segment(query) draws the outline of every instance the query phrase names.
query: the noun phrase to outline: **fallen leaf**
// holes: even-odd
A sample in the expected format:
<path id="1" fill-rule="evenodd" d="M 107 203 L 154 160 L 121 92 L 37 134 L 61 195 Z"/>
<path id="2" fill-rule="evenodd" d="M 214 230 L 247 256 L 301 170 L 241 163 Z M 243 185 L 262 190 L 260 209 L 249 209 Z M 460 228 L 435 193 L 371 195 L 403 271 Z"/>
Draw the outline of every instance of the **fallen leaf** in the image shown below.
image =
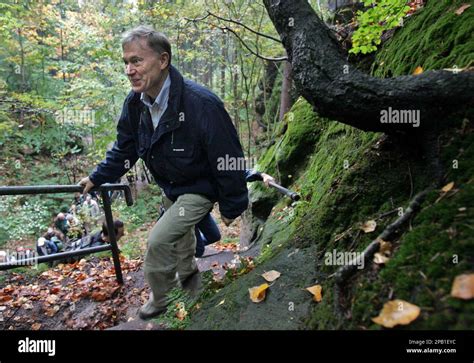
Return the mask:
<path id="1" fill-rule="evenodd" d="M 374 260 L 373 258 L 374 263 L 379 264 L 384 264 L 388 262 L 389 260 L 389 258 L 383 254 L 378 252 L 374 254 Z"/>
<path id="2" fill-rule="evenodd" d="M 379 252 L 385 254 L 389 254 L 391 251 L 392 244 L 389 242 L 379 239 Z"/>
<path id="3" fill-rule="evenodd" d="M 321 296 L 322 290 L 322 289 L 321 285 L 316 285 L 306 288 L 312 295 L 313 293 L 313 300 L 317 302 L 320 302 L 322 299 L 322 294 Z"/>
<path id="4" fill-rule="evenodd" d="M 419 66 L 414 70 L 413 75 L 418 75 L 423 73 L 423 68 L 420 66 Z"/>
<path id="5" fill-rule="evenodd" d="M 266 296 L 266 291 L 269 287 L 270 286 L 266 283 L 257 286 L 249 289 L 250 298 L 253 302 L 258 303 L 264 300 Z"/>
<path id="6" fill-rule="evenodd" d="M 391 328 L 397 325 L 408 325 L 418 317 L 420 313 L 420 308 L 415 305 L 399 299 L 396 299 L 385 303 L 383 308 L 378 317 L 372 318 L 372 321 L 377 324 L 389 328 Z"/>
<path id="7" fill-rule="evenodd" d="M 223 300 L 219 302 L 216 306 L 216 307 L 221 305 L 225 303 L 225 299 L 223 299 Z"/>
<path id="8" fill-rule="evenodd" d="M 34 323 L 33 325 L 32 323 L 31 329 L 34 330 L 38 330 L 40 329 L 42 324 L 40 323 Z"/>
<path id="9" fill-rule="evenodd" d="M 464 274 L 456 276 L 456 277 L 453 283 L 451 292 L 451 296 L 462 299 L 468 300 L 474 298 L 474 274 Z"/>
<path id="10" fill-rule="evenodd" d="M 98 292 L 93 292 L 90 297 L 96 301 L 103 301 L 107 300 L 108 297 L 106 293 L 101 291 L 96 291 Z"/>
<path id="11" fill-rule="evenodd" d="M 441 191 L 445 193 L 449 192 L 454 186 L 454 182 L 451 182 L 449 183 L 442 188 Z"/>
<path id="12" fill-rule="evenodd" d="M 375 220 L 370 220 L 366 222 L 361 226 L 361 228 L 365 233 L 369 233 L 375 231 L 377 224 Z"/>
<path id="13" fill-rule="evenodd" d="M 56 305 L 52 308 L 45 308 L 45 315 L 52 317 L 59 311 L 60 307 L 57 305 Z"/>
<path id="14" fill-rule="evenodd" d="M 463 4 L 455 11 L 456 16 L 457 15 L 461 15 L 464 11 L 470 7 L 471 7 L 471 4 L 465 4 L 467 3 Z"/>
<path id="15" fill-rule="evenodd" d="M 12 296 L 4 295 L 0 295 L 0 302 L 5 302 L 10 301 L 14 298 Z"/>
<path id="16" fill-rule="evenodd" d="M 49 295 L 46 299 L 47 302 L 53 305 L 58 301 L 59 297 L 56 295 Z"/>
<path id="17" fill-rule="evenodd" d="M 185 306 L 181 306 L 179 310 L 176 312 L 176 316 L 180 321 L 184 320 L 188 313 L 187 312 L 184 307 Z"/>
<path id="18" fill-rule="evenodd" d="M 29 303 L 25 303 L 22 307 L 27 310 L 31 310 L 33 309 L 33 305 Z"/>
<path id="19" fill-rule="evenodd" d="M 277 271 L 273 270 L 266 272 L 265 273 L 261 275 L 266 281 L 271 282 L 275 281 L 277 279 L 281 276 L 281 273 Z"/>

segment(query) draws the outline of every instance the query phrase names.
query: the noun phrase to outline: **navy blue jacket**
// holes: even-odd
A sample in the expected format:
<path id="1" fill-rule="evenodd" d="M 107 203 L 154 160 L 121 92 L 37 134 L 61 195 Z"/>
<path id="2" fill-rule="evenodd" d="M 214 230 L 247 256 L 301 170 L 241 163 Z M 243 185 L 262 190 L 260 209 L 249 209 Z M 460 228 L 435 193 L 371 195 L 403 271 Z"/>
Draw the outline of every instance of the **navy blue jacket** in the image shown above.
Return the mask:
<path id="1" fill-rule="evenodd" d="M 183 194 L 192 193 L 205 195 L 213 202 L 218 202 L 220 211 L 223 216 L 230 219 L 237 218 L 248 206 L 248 193 L 245 177 L 245 170 L 219 170 L 220 158 L 235 158 L 243 161 L 243 151 L 234 126 L 220 99 L 209 90 L 189 80 L 184 79 L 174 67 L 170 66 L 171 85 L 168 106 L 157 127 L 154 131 L 150 113 L 140 99 L 140 94 L 131 91 L 125 100 L 117 128 L 117 139 L 112 149 L 107 152 L 106 159 L 99 164 L 90 176 L 90 180 L 97 186 L 115 181 L 127 172 L 139 158 L 143 159 L 159 186 L 163 189 L 167 197 L 173 201 Z"/>

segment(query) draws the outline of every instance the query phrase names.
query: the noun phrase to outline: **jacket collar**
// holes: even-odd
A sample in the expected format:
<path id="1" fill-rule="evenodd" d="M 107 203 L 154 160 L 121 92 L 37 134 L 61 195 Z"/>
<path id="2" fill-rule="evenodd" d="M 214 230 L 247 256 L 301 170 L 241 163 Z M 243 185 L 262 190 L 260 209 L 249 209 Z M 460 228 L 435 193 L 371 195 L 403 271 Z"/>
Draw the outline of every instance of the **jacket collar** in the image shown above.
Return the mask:
<path id="1" fill-rule="evenodd" d="M 178 70 L 171 64 L 169 70 L 169 75 L 171 82 L 169 94 L 168 106 L 167 110 L 163 116 L 169 114 L 168 110 L 174 114 L 178 115 L 180 107 L 182 92 L 183 88 L 184 80 L 182 76 Z M 142 93 L 137 93 L 132 91 L 132 96 L 130 102 L 131 103 L 140 107 L 144 106 L 140 99 Z M 169 121 L 169 117 L 166 117 L 166 120 Z"/>

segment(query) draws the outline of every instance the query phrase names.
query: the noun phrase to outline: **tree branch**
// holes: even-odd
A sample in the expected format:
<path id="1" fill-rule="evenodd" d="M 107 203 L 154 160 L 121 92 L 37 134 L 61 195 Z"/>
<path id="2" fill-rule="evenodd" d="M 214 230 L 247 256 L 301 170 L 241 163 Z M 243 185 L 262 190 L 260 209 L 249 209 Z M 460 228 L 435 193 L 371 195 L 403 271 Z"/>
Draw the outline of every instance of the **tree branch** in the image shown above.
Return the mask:
<path id="1" fill-rule="evenodd" d="M 411 219 L 419 209 L 430 189 L 427 189 L 417 194 L 410 203 L 402 216 L 386 227 L 386 229 L 374 240 L 370 243 L 362 253 L 360 258 L 356 258 L 356 259 L 343 266 L 334 274 L 336 283 L 341 286 L 348 278 L 354 274 L 363 261 L 359 260 L 364 258 L 364 262 L 363 266 L 367 266 L 371 261 L 374 255 L 379 249 L 381 240 L 389 240 L 398 229 L 410 219 Z"/>
<path id="2" fill-rule="evenodd" d="M 219 29 L 224 32 L 228 31 L 232 33 L 239 41 L 250 53 L 259 58 L 268 61 L 278 62 L 285 61 L 289 58 L 285 57 L 278 57 L 274 58 L 261 55 L 258 51 L 255 51 L 248 46 L 240 36 L 231 28 L 227 26 L 222 26 L 212 23 L 203 21 L 212 14 L 208 13 L 207 15 L 200 18 L 183 18 L 189 22 L 203 22 L 214 27 Z"/>
<path id="3" fill-rule="evenodd" d="M 474 90 L 474 72 L 464 72 L 455 74 L 445 71 L 430 71 L 414 76 L 402 76 L 389 79 L 376 78 L 363 73 L 347 62 L 347 58 L 335 37 L 324 23 L 316 14 L 307 0 L 264 0 L 264 4 L 271 19 L 281 38 L 292 66 L 295 85 L 302 95 L 315 109 L 321 115 L 366 131 L 380 131 L 390 133 L 401 131 L 418 131 L 425 132 L 426 128 L 432 129 L 443 126 L 443 117 L 454 111 L 463 111 L 472 106 Z M 414 123 L 382 122 L 381 116 L 383 111 L 390 112 L 393 110 L 400 111 L 412 110 L 419 113 L 419 127 L 414 128 Z"/>
<path id="4" fill-rule="evenodd" d="M 233 23 L 243 27 L 251 32 L 255 34 L 266 38 L 272 40 L 281 44 L 281 40 L 271 36 L 252 29 L 246 25 L 236 20 L 232 19 L 227 19 L 219 16 L 208 11 L 208 15 L 212 16 L 218 19 L 219 20 Z"/>

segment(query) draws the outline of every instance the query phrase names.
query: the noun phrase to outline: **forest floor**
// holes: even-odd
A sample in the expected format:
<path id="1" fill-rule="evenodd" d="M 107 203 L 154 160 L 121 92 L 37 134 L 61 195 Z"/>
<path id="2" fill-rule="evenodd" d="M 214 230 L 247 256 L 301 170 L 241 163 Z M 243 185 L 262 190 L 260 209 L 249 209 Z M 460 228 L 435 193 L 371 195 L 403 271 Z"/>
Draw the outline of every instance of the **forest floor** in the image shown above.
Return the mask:
<path id="1" fill-rule="evenodd" d="M 168 324 L 144 321 L 138 318 L 138 311 L 141 305 L 147 301 L 150 291 L 144 279 L 143 266 L 143 257 L 130 259 L 122 255 L 121 262 L 124 284 L 117 283 L 112 259 L 108 253 L 101 253 L 70 264 L 60 264 L 53 266 L 42 264 L 34 268 L 22 267 L 18 269 L 3 273 L 0 277 L 3 287 L 0 291 L 0 329 L 9 330 L 98 330 L 109 329 L 120 330 L 124 329 L 129 330 L 141 329 L 145 330 L 166 329 Z M 197 260 L 200 271 L 211 271 L 214 280 L 219 281 L 224 277 L 227 268 L 238 263 L 239 244 L 237 240 L 240 232 L 240 219 L 228 228 L 219 223 L 223 237 L 222 241 L 206 247 L 205 255 Z M 154 223 L 150 222 L 127 234 L 121 242 L 121 249 L 127 248 L 127 241 L 140 241 L 139 249 L 144 254 L 147 234 Z M 8 247 L 15 247 L 16 243 L 10 242 Z"/>

